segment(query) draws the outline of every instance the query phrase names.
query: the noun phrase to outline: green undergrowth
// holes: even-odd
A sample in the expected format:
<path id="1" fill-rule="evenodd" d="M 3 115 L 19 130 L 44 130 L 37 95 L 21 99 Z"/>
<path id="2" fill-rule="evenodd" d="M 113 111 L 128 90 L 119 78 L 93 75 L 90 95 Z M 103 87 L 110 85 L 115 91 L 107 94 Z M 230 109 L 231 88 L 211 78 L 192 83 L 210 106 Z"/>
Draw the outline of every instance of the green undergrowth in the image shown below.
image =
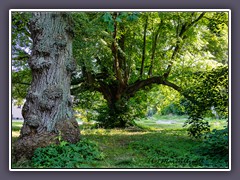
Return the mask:
<path id="1" fill-rule="evenodd" d="M 226 124 L 224 120 L 211 120 L 212 129 L 217 129 L 219 130 L 214 130 L 204 138 L 200 139 L 195 139 L 189 136 L 185 128 L 183 128 L 181 123 L 184 122 L 185 117 L 179 117 L 179 119 L 172 117 L 165 120 L 175 120 L 176 124 L 155 124 L 159 117 L 156 118 L 146 119 L 140 122 L 137 121 L 138 127 L 122 129 L 105 129 L 97 128 L 91 124 L 84 124 L 80 126 L 83 142 L 76 145 L 77 147 L 81 146 L 86 147 L 87 142 L 90 142 L 97 150 L 95 154 L 97 158 L 92 162 L 89 160 L 75 160 L 85 152 L 83 151 L 74 150 L 73 145 L 66 145 L 65 150 L 57 151 L 53 150 L 52 154 L 57 154 L 56 157 L 57 167 L 66 168 L 150 168 L 228 168 L 228 150 L 226 141 L 222 142 L 228 138 L 226 135 L 226 131 L 222 130 Z M 50 161 L 43 158 L 42 161 L 32 161 L 15 164 L 12 167 L 21 168 L 28 167 L 47 168 L 54 167 L 51 165 L 42 163 Z M 69 162 L 65 159 L 68 155 L 75 162 Z M 94 150 L 90 148 L 86 152 L 90 152 Z M 45 150 L 37 152 L 40 154 Z M 14 142 L 16 137 L 12 137 Z M 163 117 L 159 120 L 164 120 L 164 117 Z M 13 133 L 16 132 L 13 127 Z M 90 159 L 94 157 L 92 154 Z M 65 155 L 61 154 L 64 151 Z M 221 145 L 219 141 L 222 141 Z"/>
<path id="2" fill-rule="evenodd" d="M 32 159 L 32 166 L 35 168 L 80 168 L 93 167 L 97 167 L 98 161 L 103 159 L 103 153 L 99 151 L 98 147 L 95 143 L 91 141 L 86 139 L 82 139 L 82 140 L 75 144 L 70 144 L 64 141 L 61 141 L 59 145 L 53 145 L 43 148 L 39 148 L 35 150 L 34 155 Z"/>

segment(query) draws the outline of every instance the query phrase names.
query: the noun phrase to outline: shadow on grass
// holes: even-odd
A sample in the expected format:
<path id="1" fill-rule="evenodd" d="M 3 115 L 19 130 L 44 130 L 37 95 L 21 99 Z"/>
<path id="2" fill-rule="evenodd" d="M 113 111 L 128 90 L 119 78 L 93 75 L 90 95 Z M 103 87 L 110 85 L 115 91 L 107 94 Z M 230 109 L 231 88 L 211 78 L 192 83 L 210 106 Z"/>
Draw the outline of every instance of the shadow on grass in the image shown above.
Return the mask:
<path id="1" fill-rule="evenodd" d="M 201 163 L 195 163 L 195 165 L 191 164 L 192 162 L 196 162 L 197 156 L 193 153 L 193 149 L 202 142 L 190 138 L 187 136 L 185 131 L 180 131 L 174 130 L 174 131 L 148 132 L 132 132 L 120 130 L 109 130 L 111 131 L 97 129 L 92 131 L 92 133 L 84 131 L 82 136 L 97 143 L 100 147 L 100 148 L 106 156 L 104 162 L 101 166 L 108 168 L 184 168 L 201 167 Z M 185 159 L 186 162 L 182 163 L 173 159 Z"/>

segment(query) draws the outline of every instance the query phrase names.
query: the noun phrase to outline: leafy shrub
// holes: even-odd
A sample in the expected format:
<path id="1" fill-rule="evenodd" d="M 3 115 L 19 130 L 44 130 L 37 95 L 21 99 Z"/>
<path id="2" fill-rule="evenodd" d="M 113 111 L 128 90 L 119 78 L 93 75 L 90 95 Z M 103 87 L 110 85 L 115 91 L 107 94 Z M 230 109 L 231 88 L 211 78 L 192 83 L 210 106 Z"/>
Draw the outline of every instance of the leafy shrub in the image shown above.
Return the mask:
<path id="1" fill-rule="evenodd" d="M 189 120 L 185 124 L 185 125 L 189 124 L 190 125 L 188 129 L 190 135 L 197 137 L 201 137 L 202 134 L 210 130 L 209 124 L 202 119 L 207 116 L 211 107 L 214 107 L 215 109 L 221 117 L 228 117 L 228 66 L 219 66 L 211 71 L 202 72 L 198 72 L 194 75 L 195 81 L 192 86 L 189 87 L 182 91 L 182 93 L 187 99 L 183 100 L 182 103 L 185 107 L 186 111 L 189 116 Z"/>
<path id="2" fill-rule="evenodd" d="M 193 137 L 196 138 L 200 138 L 203 134 L 204 133 L 209 132 L 210 130 L 210 126 L 208 122 L 207 121 L 203 121 L 199 116 L 199 118 L 195 118 L 190 116 L 190 118 L 185 122 L 184 127 L 188 125 L 189 125 L 188 128 L 188 134 Z"/>
<path id="3" fill-rule="evenodd" d="M 99 127 L 108 128 L 122 128 L 135 125 L 134 120 L 136 116 L 132 110 L 130 108 L 125 100 L 124 99 L 120 101 L 114 104 L 116 105 L 112 108 L 107 107 L 109 106 L 102 107 L 101 110 L 99 107 L 99 115 L 97 121 L 97 123 Z"/>
<path id="4" fill-rule="evenodd" d="M 98 109 L 102 107 L 102 106 L 106 106 L 106 102 L 101 94 L 97 92 L 93 92 L 89 90 L 79 88 L 79 92 L 81 89 L 81 93 L 76 94 L 75 97 L 73 106 L 75 111 L 77 111 L 77 115 L 83 122 L 96 121 L 98 116 Z"/>
<path id="5" fill-rule="evenodd" d="M 69 144 L 68 142 L 62 141 L 61 141 L 59 145 L 51 145 L 47 147 L 43 148 L 39 148 L 35 150 L 32 160 L 33 167 L 38 168 L 78 168 L 85 167 L 93 165 L 98 161 L 103 159 L 103 154 L 99 151 L 98 146 L 94 143 L 88 140 L 82 139 L 84 140 L 82 140 L 75 144 Z"/>
<path id="6" fill-rule="evenodd" d="M 202 162 L 204 166 L 215 167 L 228 167 L 229 152 L 228 139 L 228 128 L 224 128 L 226 129 L 217 130 L 215 129 L 211 132 L 205 134 L 204 136 L 205 138 L 202 144 L 198 146 L 196 150 L 198 154 L 199 154 L 206 157 L 206 160 Z"/>

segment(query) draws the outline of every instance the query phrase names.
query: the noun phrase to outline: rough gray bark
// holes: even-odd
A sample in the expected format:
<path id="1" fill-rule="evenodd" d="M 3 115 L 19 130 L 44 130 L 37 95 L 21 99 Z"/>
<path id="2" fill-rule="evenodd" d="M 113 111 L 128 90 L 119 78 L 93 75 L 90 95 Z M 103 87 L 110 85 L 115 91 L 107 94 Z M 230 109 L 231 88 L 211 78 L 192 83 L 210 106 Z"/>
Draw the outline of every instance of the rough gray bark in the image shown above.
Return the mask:
<path id="1" fill-rule="evenodd" d="M 72 143 L 76 143 L 80 138 L 79 126 L 73 116 L 72 105 L 72 100 L 70 94 L 70 84 L 71 74 L 75 67 L 75 62 L 72 56 L 72 32 L 70 23 L 71 23 L 69 15 L 61 12 L 35 12 L 30 22 L 30 29 L 33 42 L 33 47 L 31 57 L 28 62 L 29 65 L 32 71 L 32 80 L 31 85 L 27 94 L 26 101 L 23 107 L 22 114 L 24 118 L 24 123 L 19 138 L 14 146 L 14 152 L 16 160 L 20 159 L 22 157 L 30 158 L 32 155 L 35 148 L 45 146 L 51 143 L 57 143 L 56 138 L 60 133 L 63 139 Z"/>

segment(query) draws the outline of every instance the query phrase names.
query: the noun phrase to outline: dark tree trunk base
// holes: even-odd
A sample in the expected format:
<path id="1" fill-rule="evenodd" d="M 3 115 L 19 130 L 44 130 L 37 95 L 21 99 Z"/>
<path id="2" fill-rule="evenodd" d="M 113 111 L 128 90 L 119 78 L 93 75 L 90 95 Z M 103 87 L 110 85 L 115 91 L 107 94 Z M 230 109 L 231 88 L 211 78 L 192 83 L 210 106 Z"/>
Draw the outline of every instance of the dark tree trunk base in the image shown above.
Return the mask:
<path id="1" fill-rule="evenodd" d="M 71 120 L 61 121 L 56 124 L 56 128 L 58 132 L 59 133 L 43 131 L 45 132 L 40 134 L 35 131 L 37 130 L 32 129 L 30 134 L 24 136 L 20 136 L 18 140 L 14 143 L 13 148 L 13 162 L 16 162 L 22 159 L 31 159 L 34 153 L 35 149 L 41 147 L 45 147 L 52 144 L 58 144 L 59 142 L 59 138 L 57 137 L 61 136 L 61 139 L 70 143 L 77 143 L 80 139 L 80 132 L 78 124 L 76 120 L 72 119 Z"/>

